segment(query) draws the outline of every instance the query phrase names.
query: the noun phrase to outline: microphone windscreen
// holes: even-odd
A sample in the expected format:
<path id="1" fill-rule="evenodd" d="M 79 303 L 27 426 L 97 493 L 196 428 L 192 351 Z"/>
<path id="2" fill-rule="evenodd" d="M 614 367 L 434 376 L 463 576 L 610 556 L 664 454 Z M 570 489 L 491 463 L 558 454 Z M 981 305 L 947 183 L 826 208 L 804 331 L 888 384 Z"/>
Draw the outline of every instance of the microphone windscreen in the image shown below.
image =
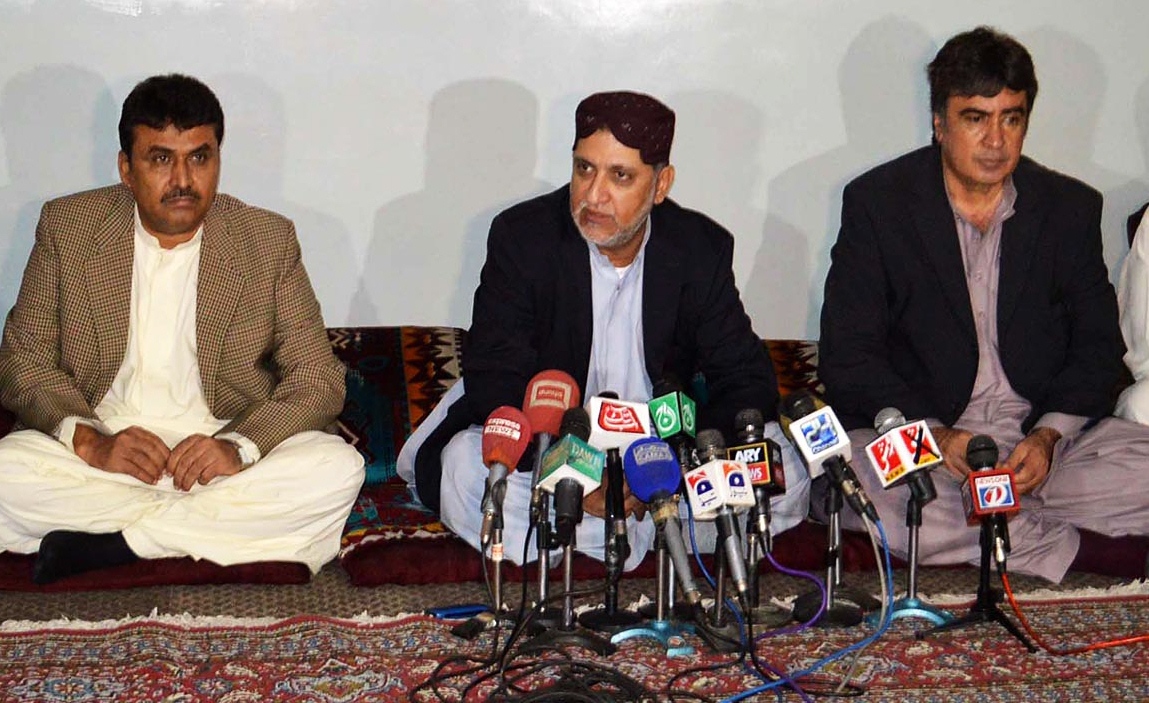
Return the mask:
<path id="1" fill-rule="evenodd" d="M 676 375 L 667 373 L 652 385 L 652 397 L 657 397 L 671 393 L 680 392 L 684 392 L 685 388 Z"/>
<path id="2" fill-rule="evenodd" d="M 539 372 L 528 383 L 524 396 L 523 409 L 534 432 L 559 435 L 563 414 L 566 410 L 580 404 L 580 392 L 577 382 L 566 372 L 551 369 Z"/>
<path id="3" fill-rule="evenodd" d="M 715 429 L 706 429 L 698 432 L 695 442 L 696 450 L 700 458 L 703 462 L 712 460 L 725 458 L 725 440 L 721 432 Z"/>
<path id="4" fill-rule="evenodd" d="M 734 419 L 735 433 L 741 440 L 749 442 L 760 441 L 763 435 L 765 424 L 763 413 L 756 408 L 746 408 L 737 412 Z"/>
<path id="5" fill-rule="evenodd" d="M 628 447 L 623 458 L 623 467 L 626 479 L 632 493 L 644 503 L 651 503 L 656 497 L 672 495 L 678 488 L 682 476 L 680 467 L 674 452 L 665 441 L 655 438 L 643 438 L 635 441 Z"/>
<path id="6" fill-rule="evenodd" d="M 499 406 L 489 415 L 484 425 L 481 442 L 483 461 L 488 468 L 494 463 L 502 464 L 510 471 L 516 467 L 525 451 L 532 435 L 531 425 L 523 412 L 510 406 Z"/>
<path id="7" fill-rule="evenodd" d="M 764 426 L 764 417 L 762 412 L 756 408 L 747 408 L 739 411 L 735 416 L 735 425 L 740 428 L 751 426 L 760 427 Z"/>
<path id="8" fill-rule="evenodd" d="M 873 425 L 875 430 L 879 435 L 884 434 L 895 427 L 902 425 L 906 423 L 906 419 L 902 412 L 896 408 L 890 407 L 886 407 L 879 411 L 875 417 Z"/>
<path id="9" fill-rule="evenodd" d="M 572 435 L 584 441 L 588 441 L 591 430 L 591 424 L 588 412 L 581 405 L 567 409 L 563 414 L 559 430 L 559 436 Z"/>
<path id="10" fill-rule="evenodd" d="M 781 399 L 779 406 L 779 414 L 789 420 L 795 420 L 810 414 L 817 410 L 817 405 L 812 395 L 806 391 L 799 390 L 793 392 Z"/>
<path id="11" fill-rule="evenodd" d="M 976 470 L 991 468 L 997 465 L 999 455 L 999 451 L 995 442 L 991 437 L 984 435 L 975 435 L 968 441 L 966 452 L 966 460 L 971 469 Z"/>

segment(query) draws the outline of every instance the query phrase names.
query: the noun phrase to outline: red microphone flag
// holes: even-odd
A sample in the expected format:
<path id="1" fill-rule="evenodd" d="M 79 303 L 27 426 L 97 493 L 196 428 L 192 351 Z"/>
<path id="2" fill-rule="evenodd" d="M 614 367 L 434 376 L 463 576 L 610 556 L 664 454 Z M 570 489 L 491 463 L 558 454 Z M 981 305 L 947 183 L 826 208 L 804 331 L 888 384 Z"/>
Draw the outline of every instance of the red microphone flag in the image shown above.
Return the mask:
<path id="1" fill-rule="evenodd" d="M 568 409 L 580 405 L 580 392 L 577 382 L 567 372 L 552 369 L 539 372 L 528 382 L 523 403 L 523 410 L 534 433 L 545 433 L 556 437 L 560 431 L 563 413 Z"/>
<path id="2" fill-rule="evenodd" d="M 506 467 L 508 472 L 514 470 L 526 449 L 532 435 L 531 425 L 524 413 L 518 409 L 510 406 L 500 406 L 491 413 L 484 424 L 481 443 L 484 464 L 489 467 L 496 462 Z"/>

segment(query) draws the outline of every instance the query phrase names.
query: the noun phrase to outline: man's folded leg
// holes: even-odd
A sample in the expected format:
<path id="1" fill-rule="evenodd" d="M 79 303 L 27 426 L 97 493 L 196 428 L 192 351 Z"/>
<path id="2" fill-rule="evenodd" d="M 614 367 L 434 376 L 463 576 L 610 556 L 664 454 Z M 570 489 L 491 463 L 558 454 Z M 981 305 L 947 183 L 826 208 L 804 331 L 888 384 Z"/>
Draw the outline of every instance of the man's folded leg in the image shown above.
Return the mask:
<path id="1" fill-rule="evenodd" d="M 363 456 L 338 436 L 315 431 L 300 433 L 284 441 L 254 465 L 236 475 L 216 479 L 206 486 L 197 486 L 137 520 L 122 531 L 129 547 L 143 559 L 185 555 L 210 560 L 222 565 L 263 561 L 293 561 L 307 564 L 313 573 L 337 555 L 344 525 L 364 480 Z"/>

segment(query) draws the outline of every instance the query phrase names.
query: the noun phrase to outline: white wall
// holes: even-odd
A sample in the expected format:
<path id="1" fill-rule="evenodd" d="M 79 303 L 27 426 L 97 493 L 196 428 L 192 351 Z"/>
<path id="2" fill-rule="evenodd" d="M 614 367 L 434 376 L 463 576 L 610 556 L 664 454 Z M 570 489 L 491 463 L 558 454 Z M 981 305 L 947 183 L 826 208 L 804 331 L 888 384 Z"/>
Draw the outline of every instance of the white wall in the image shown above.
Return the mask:
<path id="1" fill-rule="evenodd" d="M 948 36 L 985 22 L 1017 36 L 1034 54 L 1041 86 L 1026 152 L 1048 165 L 1081 178 L 1105 193 L 1105 255 L 1114 273 L 1125 251 L 1123 219 L 1149 196 L 1149 46 L 1141 0 L 1042 0 L 935 2 L 908 0 L 403 0 L 374 2 L 343 0 L 0 0 L 0 308 L 7 310 L 15 298 L 40 205 L 46 198 L 113 181 L 119 105 L 132 86 L 146 75 L 177 70 L 199 76 L 218 92 L 228 118 L 222 189 L 294 218 L 328 324 L 467 324 L 490 217 L 513 202 L 567 181 L 574 106 L 595 90 L 627 88 L 652 92 L 678 111 L 678 131 L 672 156 L 679 173 L 672 197 L 723 222 L 737 236 L 735 272 L 758 333 L 774 337 L 816 337 L 821 292 L 844 182 L 876 163 L 929 140 L 925 65 Z"/>

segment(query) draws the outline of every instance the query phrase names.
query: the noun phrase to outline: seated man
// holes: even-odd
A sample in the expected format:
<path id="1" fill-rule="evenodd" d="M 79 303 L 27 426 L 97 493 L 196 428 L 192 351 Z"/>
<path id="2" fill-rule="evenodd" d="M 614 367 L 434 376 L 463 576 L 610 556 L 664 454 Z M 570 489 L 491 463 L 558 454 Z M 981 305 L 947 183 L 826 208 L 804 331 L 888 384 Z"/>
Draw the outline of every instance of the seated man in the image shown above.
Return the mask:
<path id="1" fill-rule="evenodd" d="M 676 172 L 669 162 L 675 114 L 652 96 L 619 91 L 592 95 L 577 106 L 571 184 L 500 213 L 492 223 L 464 361 L 465 375 L 403 448 L 398 461 L 400 474 L 415 487 L 423 503 L 439 512 L 446 525 L 478 549 L 482 498 L 488 472 L 481 460 L 481 424 L 498 405 L 521 405 L 529 378 L 541 370 L 560 369 L 578 381 L 583 398 L 611 389 L 625 401 L 649 401 L 654 383 L 669 376 L 688 380 L 701 371 L 709 387 L 709 401 L 700 405 L 698 425 L 733 434 L 735 413 L 746 408 L 759 408 L 767 419 L 776 418 L 777 388 L 772 365 L 742 306 L 732 272 L 733 237 L 714 222 L 667 199 Z M 788 492 L 773 501 L 775 533 L 795 525 L 807 515 L 808 477 L 775 421 L 767 422 L 767 434 L 784 446 Z M 511 473 L 504 506 L 506 554 L 518 563 L 528 526 L 530 470 Z M 655 530 L 651 520 L 636 521 L 631 515 L 629 570 L 639 563 L 653 542 Z M 577 548 L 599 558 L 603 557 L 604 531 L 601 519 L 587 517 L 576 534 Z M 602 517 L 601 489 L 586 497 L 588 513 Z M 527 561 L 537 558 L 531 543 Z"/>
<path id="2" fill-rule="evenodd" d="M 211 89 L 191 77 L 172 75 L 149 78 L 135 87 L 122 106 L 118 163 L 122 184 L 60 198 L 45 204 L 18 298 L 7 319 L 0 348 L 0 401 L 18 417 L 18 430 L 0 440 L 0 550 L 38 554 L 33 577 L 38 583 L 142 558 L 190 556 L 222 564 L 275 560 L 303 562 L 314 572 L 337 554 L 344 522 L 364 477 L 362 457 L 339 437 L 323 432 L 340 413 L 345 393 L 344 369 L 332 354 L 291 222 L 217 192 L 225 118 Z"/>
<path id="3" fill-rule="evenodd" d="M 935 144 L 908 153 L 857 178 L 844 190 L 841 230 L 832 252 L 822 314 L 820 369 L 830 402 L 851 434 L 856 452 L 876 434 L 867 428 L 887 405 L 932 425 L 946 464 L 933 475 L 939 497 L 924 509 L 920 548 L 922 564 L 979 562 L 979 529 L 966 526 L 959 485 L 969 472 L 965 451 L 973 434 L 990 435 L 1000 447 L 1001 465 L 1014 471 L 1022 509 L 1008 524 L 1013 547 L 1010 568 L 1058 582 L 1070 568 L 1134 578 L 1145 576 L 1149 544 L 1149 430 L 1110 416 L 1122 355 L 1116 301 L 1102 256 L 1100 194 L 1087 186 L 1020 156 L 1038 86 L 1029 53 L 1012 38 L 984 27 L 950 38 L 928 67 Z M 879 510 L 896 552 L 907 553 L 906 486 L 884 491 L 870 466 L 857 466 L 857 472 Z M 843 514 L 843 525 L 860 525 L 852 514 Z"/>
<path id="4" fill-rule="evenodd" d="M 1117 291 L 1121 329 L 1127 349 L 1124 356 L 1124 360 L 1135 382 L 1123 390 L 1117 401 L 1115 415 L 1149 426 L 1149 217 L 1145 217 L 1142 210 L 1142 217 L 1131 240 L 1129 252 L 1123 264 Z"/>

